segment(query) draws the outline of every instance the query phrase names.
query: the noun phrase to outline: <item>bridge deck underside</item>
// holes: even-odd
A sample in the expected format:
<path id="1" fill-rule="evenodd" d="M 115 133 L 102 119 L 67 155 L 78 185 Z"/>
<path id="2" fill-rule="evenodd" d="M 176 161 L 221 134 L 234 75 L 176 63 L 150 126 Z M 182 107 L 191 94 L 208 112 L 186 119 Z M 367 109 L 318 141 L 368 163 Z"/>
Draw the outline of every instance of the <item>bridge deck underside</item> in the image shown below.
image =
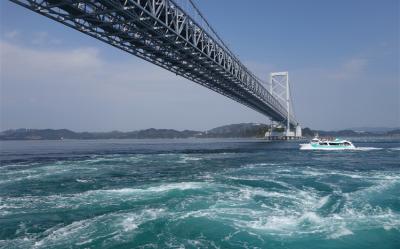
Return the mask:
<path id="1" fill-rule="evenodd" d="M 47 0 L 10 0 L 16 3 L 100 40 L 184 77 L 247 106 L 279 122 L 285 122 L 287 113 L 284 107 L 267 91 L 252 73 L 237 60 L 235 56 L 230 53 L 210 35 L 202 29 L 172 1 L 165 0 Z M 292 125 L 297 124 L 293 116 L 290 121 Z"/>

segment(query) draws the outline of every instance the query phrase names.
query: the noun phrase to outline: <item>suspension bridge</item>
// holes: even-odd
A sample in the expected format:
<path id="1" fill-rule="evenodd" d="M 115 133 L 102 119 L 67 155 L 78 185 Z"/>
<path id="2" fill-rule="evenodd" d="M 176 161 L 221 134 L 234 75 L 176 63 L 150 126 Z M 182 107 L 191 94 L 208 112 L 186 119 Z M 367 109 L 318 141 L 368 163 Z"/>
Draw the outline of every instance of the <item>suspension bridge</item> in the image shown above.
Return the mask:
<path id="1" fill-rule="evenodd" d="M 286 136 L 301 136 L 301 129 L 294 115 L 289 89 L 288 72 L 272 73 L 268 85 L 254 75 L 239 59 L 230 49 L 208 22 L 197 6 L 190 0 L 126 0 L 9 0 L 15 3 L 79 31 L 161 67 L 232 99 L 268 117 L 273 121 L 286 127 Z M 297 126 L 296 133 L 289 130 Z"/>

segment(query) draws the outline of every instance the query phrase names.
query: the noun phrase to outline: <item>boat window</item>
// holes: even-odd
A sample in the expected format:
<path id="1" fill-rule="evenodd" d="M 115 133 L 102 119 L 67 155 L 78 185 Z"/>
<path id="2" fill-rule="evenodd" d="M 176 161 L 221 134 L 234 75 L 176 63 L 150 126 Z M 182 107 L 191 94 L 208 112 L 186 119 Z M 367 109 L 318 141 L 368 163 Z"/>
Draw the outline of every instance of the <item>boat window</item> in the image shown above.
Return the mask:
<path id="1" fill-rule="evenodd" d="M 323 143 L 320 143 L 320 145 L 327 145 L 329 144 L 325 142 L 321 142 Z"/>
<path id="2" fill-rule="evenodd" d="M 350 143 L 349 142 L 345 142 L 344 145 L 346 146 L 350 146 Z"/>
<path id="3" fill-rule="evenodd" d="M 337 143 L 329 143 L 329 145 L 336 146 L 340 144 Z"/>

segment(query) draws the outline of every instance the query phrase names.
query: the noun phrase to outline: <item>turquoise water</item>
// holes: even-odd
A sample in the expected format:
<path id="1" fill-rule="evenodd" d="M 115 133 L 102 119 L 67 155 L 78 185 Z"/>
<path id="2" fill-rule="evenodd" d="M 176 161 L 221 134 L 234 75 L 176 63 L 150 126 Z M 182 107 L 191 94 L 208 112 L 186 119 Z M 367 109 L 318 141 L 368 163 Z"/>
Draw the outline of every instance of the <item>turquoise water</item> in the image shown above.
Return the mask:
<path id="1" fill-rule="evenodd" d="M 90 141 L 13 141 L 1 142 L 0 191 L 0 248 L 305 248 L 400 248 L 400 139 L 368 139 L 351 140 L 362 149 L 355 151 L 299 151 L 297 142 L 268 142 L 257 140 L 112 140 Z"/>

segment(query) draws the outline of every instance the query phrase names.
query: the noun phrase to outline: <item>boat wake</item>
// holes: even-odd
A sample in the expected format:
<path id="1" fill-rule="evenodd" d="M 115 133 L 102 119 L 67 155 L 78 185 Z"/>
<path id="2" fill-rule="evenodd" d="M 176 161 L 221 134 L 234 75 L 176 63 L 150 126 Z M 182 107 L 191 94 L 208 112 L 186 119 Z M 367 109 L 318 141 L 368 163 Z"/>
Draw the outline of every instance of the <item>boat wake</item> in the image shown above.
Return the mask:
<path id="1" fill-rule="evenodd" d="M 366 151 L 377 150 L 381 150 L 384 148 L 370 147 L 357 147 L 352 150 L 361 151 Z"/>
<path id="2" fill-rule="evenodd" d="M 370 147 L 363 147 L 345 148 L 336 148 L 330 147 L 332 148 L 327 147 L 323 148 L 317 148 L 313 147 L 309 144 L 301 144 L 300 150 L 314 150 L 337 151 L 344 151 L 342 150 L 349 151 L 370 151 L 377 150 L 381 150 L 384 148 Z"/>

